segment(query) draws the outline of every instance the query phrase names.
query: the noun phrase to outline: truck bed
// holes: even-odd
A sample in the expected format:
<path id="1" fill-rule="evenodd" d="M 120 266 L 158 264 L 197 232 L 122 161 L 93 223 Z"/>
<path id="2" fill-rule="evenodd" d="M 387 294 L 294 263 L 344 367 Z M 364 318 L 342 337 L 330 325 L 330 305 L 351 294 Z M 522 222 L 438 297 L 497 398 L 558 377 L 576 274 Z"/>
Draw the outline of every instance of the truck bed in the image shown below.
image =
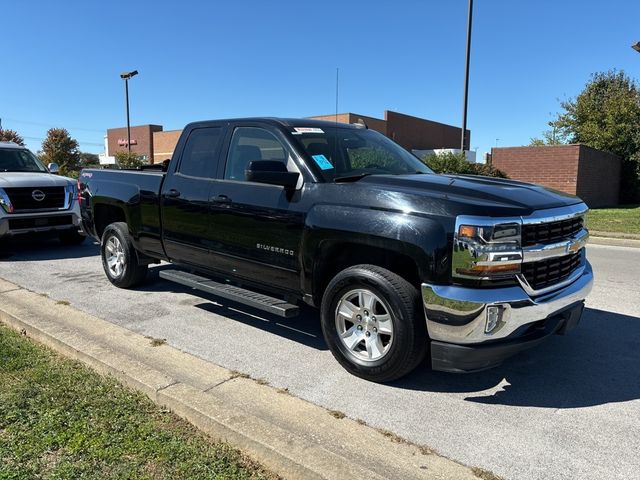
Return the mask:
<path id="1" fill-rule="evenodd" d="M 122 212 L 124 217 L 120 220 L 126 222 L 135 234 L 135 240 L 139 249 L 163 257 L 164 253 L 161 239 L 160 194 L 165 176 L 165 172 L 159 169 L 129 170 L 94 169 L 83 169 L 79 178 L 83 199 L 87 208 L 82 209 L 83 227 L 90 235 L 99 238 L 105 222 L 112 218 L 98 215 L 96 209 L 104 209 L 113 206 L 118 212 Z"/>

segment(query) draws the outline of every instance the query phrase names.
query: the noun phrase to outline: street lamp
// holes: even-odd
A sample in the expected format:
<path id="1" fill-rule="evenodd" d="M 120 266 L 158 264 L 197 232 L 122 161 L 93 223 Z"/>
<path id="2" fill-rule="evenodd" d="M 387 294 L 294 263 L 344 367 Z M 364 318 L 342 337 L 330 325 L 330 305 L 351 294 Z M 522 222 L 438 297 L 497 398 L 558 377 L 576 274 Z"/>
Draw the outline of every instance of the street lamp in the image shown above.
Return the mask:
<path id="1" fill-rule="evenodd" d="M 640 53 L 640 42 L 638 42 L 631 46 L 631 48 L 632 48 L 636 51 Z"/>
<path id="2" fill-rule="evenodd" d="M 127 145 L 129 155 L 131 152 L 131 143 L 130 126 L 129 105 L 128 82 L 131 78 L 138 74 L 137 70 L 121 73 L 120 76 L 125 82 L 125 91 L 126 105 L 127 127 Z"/>
<path id="3" fill-rule="evenodd" d="M 464 154 L 466 133 L 467 115 L 468 93 L 469 74 L 470 56 L 471 43 L 472 23 L 473 0 L 469 0 L 468 7 L 467 37 L 465 72 L 464 97 L 463 104 L 463 116 L 461 140 L 461 150 Z"/>

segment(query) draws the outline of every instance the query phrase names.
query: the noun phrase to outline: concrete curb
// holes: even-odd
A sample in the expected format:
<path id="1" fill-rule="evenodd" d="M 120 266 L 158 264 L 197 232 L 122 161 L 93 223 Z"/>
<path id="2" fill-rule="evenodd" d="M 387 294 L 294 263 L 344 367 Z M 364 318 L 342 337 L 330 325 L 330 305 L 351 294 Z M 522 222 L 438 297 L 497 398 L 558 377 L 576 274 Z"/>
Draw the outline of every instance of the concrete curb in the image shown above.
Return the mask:
<path id="1" fill-rule="evenodd" d="M 620 239 L 620 238 L 625 239 L 631 239 L 640 240 L 640 234 L 628 233 L 614 232 L 598 231 L 590 230 L 590 235 L 600 237 L 604 237 Z"/>
<path id="2" fill-rule="evenodd" d="M 387 435 L 347 418 L 337 418 L 322 408 L 163 344 L 154 347 L 148 338 L 0 279 L 0 321 L 67 356 L 87 364 L 102 374 L 114 376 L 127 385 L 144 393 L 155 402 L 167 407 L 213 437 L 230 443 L 281 476 L 292 479 L 383 479 L 387 478 L 418 479 L 478 479 L 471 469 L 419 447 Z"/>
<path id="3" fill-rule="evenodd" d="M 618 246 L 640 248 L 640 240 L 635 239 L 631 238 L 617 237 L 608 237 L 598 236 L 590 232 L 589 243 L 597 245 Z"/>

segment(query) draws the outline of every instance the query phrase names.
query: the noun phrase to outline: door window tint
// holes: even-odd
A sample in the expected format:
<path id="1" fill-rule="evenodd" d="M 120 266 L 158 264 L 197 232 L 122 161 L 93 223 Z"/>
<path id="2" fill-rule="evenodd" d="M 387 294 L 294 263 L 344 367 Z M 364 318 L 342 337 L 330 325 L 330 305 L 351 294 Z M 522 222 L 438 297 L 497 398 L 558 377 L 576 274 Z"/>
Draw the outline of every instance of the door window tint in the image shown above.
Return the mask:
<path id="1" fill-rule="evenodd" d="M 191 132 L 187 140 L 179 169 L 179 172 L 185 175 L 210 178 L 214 176 L 215 168 L 217 164 L 217 151 L 221 136 L 221 127 L 209 127 L 196 129 Z"/>
<path id="2" fill-rule="evenodd" d="M 286 152 L 283 146 L 277 138 L 271 133 L 261 128 L 251 127 L 240 127 L 235 129 L 229 150 L 224 178 L 234 180 L 245 181 L 245 171 L 250 161 L 264 160 L 279 161 L 286 164 L 287 160 Z"/>

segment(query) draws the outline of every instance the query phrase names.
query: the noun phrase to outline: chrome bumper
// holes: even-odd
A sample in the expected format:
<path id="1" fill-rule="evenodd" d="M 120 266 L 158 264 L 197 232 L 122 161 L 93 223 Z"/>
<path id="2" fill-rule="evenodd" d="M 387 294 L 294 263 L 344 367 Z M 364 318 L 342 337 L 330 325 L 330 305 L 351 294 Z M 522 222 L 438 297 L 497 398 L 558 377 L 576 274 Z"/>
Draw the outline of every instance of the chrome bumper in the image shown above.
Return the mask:
<path id="1" fill-rule="evenodd" d="M 491 289 L 478 289 L 453 286 L 443 286 L 422 284 L 422 294 L 428 331 L 431 340 L 456 344 L 478 344 L 493 340 L 498 340 L 517 335 L 517 331 L 528 325 L 545 319 L 573 304 L 584 300 L 592 288 L 593 276 L 591 265 L 586 261 L 581 275 L 572 283 L 558 290 L 534 298 L 530 296 L 519 286 Z M 487 308 L 491 306 L 499 306 L 500 317 L 494 328 L 487 332 Z"/>

